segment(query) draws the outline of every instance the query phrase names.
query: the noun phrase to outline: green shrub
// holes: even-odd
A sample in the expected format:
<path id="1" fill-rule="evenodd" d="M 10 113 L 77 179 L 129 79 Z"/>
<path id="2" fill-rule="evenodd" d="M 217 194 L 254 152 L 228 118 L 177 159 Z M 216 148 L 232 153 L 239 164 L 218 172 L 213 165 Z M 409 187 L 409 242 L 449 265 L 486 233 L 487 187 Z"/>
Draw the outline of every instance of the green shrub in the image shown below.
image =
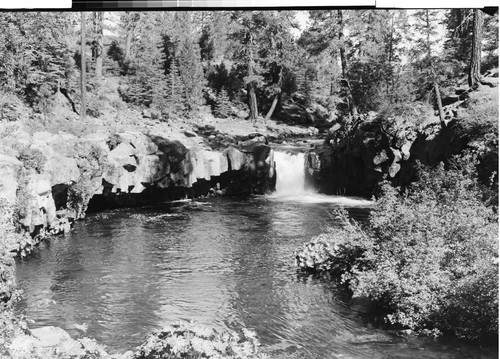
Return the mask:
<path id="1" fill-rule="evenodd" d="M 0 121 L 7 121 L 11 122 L 16 121 L 27 118 L 31 112 L 27 105 L 24 104 L 17 96 L 12 93 L 0 90 Z"/>
<path id="2" fill-rule="evenodd" d="M 151 335 L 135 354 L 134 359 L 151 359 L 160 358 L 164 359 L 185 358 L 232 358 L 236 359 L 267 358 L 265 354 L 259 352 L 260 344 L 254 333 L 244 328 L 242 339 L 238 334 L 231 332 L 218 333 L 213 329 L 190 323 L 185 322 L 167 327 L 158 332 Z"/>
<path id="3" fill-rule="evenodd" d="M 78 167 L 80 171 L 80 178 L 78 182 L 69 188 L 68 193 L 68 200 L 67 205 L 68 209 L 72 211 L 73 218 L 83 218 L 89 202 L 96 190 L 96 184 L 95 180 L 102 175 L 103 167 L 103 163 L 105 162 L 106 154 L 104 149 L 94 144 L 90 144 L 87 142 L 79 142 L 75 147 L 75 153 Z"/>
<path id="4" fill-rule="evenodd" d="M 312 268 L 328 269 L 350 288 L 354 296 L 366 296 L 385 313 L 387 322 L 395 326 L 418 331 L 423 329 L 448 332 L 467 339 L 474 340 L 498 335 L 498 216 L 481 201 L 481 192 L 475 176 L 475 162 L 468 156 L 451 162 L 448 169 L 441 165 L 433 169 L 419 167 L 419 180 L 403 195 L 387 184 L 383 186 L 383 194 L 372 211 L 367 228 L 362 229 L 351 221 L 344 221 L 344 229 L 331 230 L 326 239 L 330 248 L 337 246 L 337 250 L 324 256 L 326 263 L 320 266 L 316 264 Z"/>
<path id="5" fill-rule="evenodd" d="M 18 179 L 18 188 L 16 192 L 16 199 L 11 209 L 8 219 L 15 229 L 16 233 L 14 237 L 15 247 L 13 250 L 22 257 L 23 257 L 30 253 L 34 247 L 36 241 L 26 232 L 28 228 L 23 228 L 22 222 L 29 214 L 28 210 L 32 209 L 33 205 L 32 204 L 35 198 L 28 187 L 31 169 L 21 168 L 17 175 Z M 15 233 L 13 229 L 11 233 Z"/>
<path id="6" fill-rule="evenodd" d="M 105 97 L 101 94 L 88 93 L 88 100 L 86 106 L 86 114 L 95 118 L 98 118 L 105 114 L 104 113 L 103 110 L 108 103 L 107 102 Z"/>
<path id="7" fill-rule="evenodd" d="M 43 153 L 39 150 L 35 148 L 25 145 L 21 145 L 18 149 L 17 159 L 22 162 L 25 169 L 34 169 L 37 173 L 41 173 L 45 164 L 47 159 Z"/>
<path id="8" fill-rule="evenodd" d="M 45 131 L 50 133 L 57 134 L 63 132 L 71 134 L 77 137 L 80 137 L 90 133 L 95 132 L 96 128 L 95 124 L 87 117 L 85 121 L 82 122 L 81 117 L 75 113 L 68 110 L 63 110 L 62 113 L 52 114 L 49 116 L 44 116 L 37 114 L 29 117 L 24 123 L 27 130 L 30 134 L 37 132 Z"/>
<path id="9" fill-rule="evenodd" d="M 226 89 L 222 88 L 219 92 L 218 96 L 216 98 L 215 102 L 214 115 L 220 118 L 226 118 L 230 116 L 231 112 L 231 103 L 227 93 Z"/>
<path id="10" fill-rule="evenodd" d="M 11 296 L 15 287 L 14 272 L 14 262 L 13 258 L 16 247 L 16 241 L 13 223 L 12 222 L 12 210 L 1 197 L 0 199 L 0 278 L 0 303 L 6 303 Z"/>
<path id="11" fill-rule="evenodd" d="M 16 234 L 12 219 L 12 208 L 0 197 L 0 357 L 7 357 L 7 348 L 15 334 L 23 327 L 23 322 L 15 318 L 13 309 L 14 305 L 20 298 L 20 293 L 16 289 L 14 270 L 15 270 L 14 256 L 17 250 L 22 235 Z"/>

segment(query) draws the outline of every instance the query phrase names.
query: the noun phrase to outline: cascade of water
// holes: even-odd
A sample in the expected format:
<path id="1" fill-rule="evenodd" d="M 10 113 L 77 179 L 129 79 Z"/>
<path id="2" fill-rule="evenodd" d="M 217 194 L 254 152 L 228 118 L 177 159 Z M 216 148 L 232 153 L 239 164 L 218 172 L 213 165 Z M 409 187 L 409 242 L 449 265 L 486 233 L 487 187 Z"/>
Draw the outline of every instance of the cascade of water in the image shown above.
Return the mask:
<path id="1" fill-rule="evenodd" d="M 305 170 L 304 153 L 298 153 L 294 154 L 287 152 L 281 152 L 277 151 L 274 153 L 274 157 L 276 164 L 276 175 L 277 173 L 276 192 L 279 195 L 296 195 L 305 193 Z"/>
<path id="2" fill-rule="evenodd" d="M 362 206 L 369 207 L 374 204 L 370 201 L 362 198 L 348 197 L 320 194 L 316 193 L 312 188 L 305 188 L 305 173 L 306 169 L 304 153 L 294 153 L 278 151 L 274 151 L 274 158 L 276 165 L 276 193 L 271 198 L 280 201 L 288 201 L 304 203 L 332 203 L 343 206 L 352 207 Z"/>

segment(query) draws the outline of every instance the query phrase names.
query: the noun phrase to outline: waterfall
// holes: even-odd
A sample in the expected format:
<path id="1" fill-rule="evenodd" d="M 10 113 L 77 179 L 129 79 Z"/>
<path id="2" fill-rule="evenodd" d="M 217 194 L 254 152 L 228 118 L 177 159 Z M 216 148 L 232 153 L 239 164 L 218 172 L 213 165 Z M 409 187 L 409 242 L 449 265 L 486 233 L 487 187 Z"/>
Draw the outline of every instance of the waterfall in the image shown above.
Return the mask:
<path id="1" fill-rule="evenodd" d="M 275 151 L 274 158 L 276 165 L 277 182 L 276 183 L 276 195 L 296 195 L 305 193 L 305 168 L 304 153 L 293 153 Z"/>
<path id="2" fill-rule="evenodd" d="M 306 166 L 304 153 L 294 153 L 274 150 L 274 159 L 276 166 L 276 193 L 269 197 L 277 201 L 308 203 L 325 203 L 348 207 L 371 207 L 374 203 L 369 200 L 361 198 L 319 194 L 310 188 L 305 189 L 305 176 Z"/>

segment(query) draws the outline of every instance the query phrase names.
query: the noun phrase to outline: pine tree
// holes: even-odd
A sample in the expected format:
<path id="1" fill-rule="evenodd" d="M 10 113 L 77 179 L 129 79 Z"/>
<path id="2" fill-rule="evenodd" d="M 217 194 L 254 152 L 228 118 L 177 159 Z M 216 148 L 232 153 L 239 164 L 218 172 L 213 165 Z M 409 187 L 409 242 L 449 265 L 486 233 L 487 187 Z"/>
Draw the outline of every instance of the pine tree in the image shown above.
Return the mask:
<path id="1" fill-rule="evenodd" d="M 436 55 L 437 39 L 436 37 L 437 33 L 436 27 L 439 22 L 439 11 L 426 9 L 418 11 L 414 14 L 414 25 L 415 33 L 418 37 L 412 52 L 413 64 L 417 80 L 415 86 L 417 89 L 418 99 L 423 99 L 430 102 L 432 99 L 436 102 L 439 112 L 441 123 L 444 127 L 444 117 L 439 86 L 440 86 L 441 58 Z"/>
<path id="2" fill-rule="evenodd" d="M 205 12 L 200 12 L 201 16 L 200 23 L 201 21 L 202 27 L 201 34 L 198 43 L 200 47 L 202 61 L 210 63 L 220 63 L 225 58 L 230 57 L 229 51 L 231 43 L 228 37 L 231 27 L 230 11 L 207 11 Z"/>
<path id="3" fill-rule="evenodd" d="M 201 63 L 201 52 L 198 43 L 194 41 L 194 36 L 191 24 L 192 20 L 189 12 L 177 12 L 176 18 L 182 30 L 178 42 L 178 50 L 176 56 L 178 60 L 179 71 L 182 82 L 185 87 L 185 106 L 188 111 L 193 111 L 203 104 L 203 91 L 206 82 L 204 77 L 203 70 Z"/>
<path id="4" fill-rule="evenodd" d="M 135 57 L 129 64 L 128 86 L 121 88 L 121 94 L 125 101 L 131 102 L 140 105 L 149 107 L 153 105 L 157 107 L 162 107 L 161 99 L 165 98 L 165 79 L 164 66 L 165 58 L 162 44 L 163 44 L 159 28 L 159 21 L 156 13 L 149 13 L 141 18 L 140 31 L 135 45 L 137 49 Z"/>
<path id="5" fill-rule="evenodd" d="M 186 88 L 184 84 L 178 68 L 176 59 L 172 59 L 170 66 L 169 73 L 166 78 L 165 94 L 166 106 L 166 111 L 170 114 L 183 114 L 186 109 Z"/>
<path id="6" fill-rule="evenodd" d="M 399 46 L 405 34 L 405 28 L 407 24 L 406 11 L 368 10 L 359 10 L 350 13 L 350 22 L 348 27 L 350 44 L 347 56 L 350 65 L 350 69 L 347 75 L 350 81 L 355 102 L 362 111 L 378 110 L 382 107 L 395 103 L 398 96 L 396 80 L 397 72 L 400 71 L 402 50 Z"/>
<path id="7" fill-rule="evenodd" d="M 268 79 L 266 84 L 265 91 L 273 100 L 265 118 L 267 120 L 271 118 L 282 95 L 284 75 L 288 69 L 292 68 L 296 61 L 295 55 L 297 52 L 291 33 L 291 29 L 295 24 L 295 12 L 291 11 L 268 11 L 266 15 L 267 30 L 268 36 L 263 38 L 264 42 L 261 44 L 264 52 L 264 65 Z"/>
<path id="8" fill-rule="evenodd" d="M 70 13 L 29 12 L 25 13 L 0 13 L 0 79 L 0 83 L 5 90 L 14 92 L 25 99 L 34 108 L 41 111 L 46 111 L 49 107 L 50 97 L 62 87 L 68 88 L 75 71 L 72 53 L 67 41 L 74 15 Z"/>
<path id="9" fill-rule="evenodd" d="M 446 12 L 444 22 L 446 26 L 446 39 L 444 45 L 446 59 L 454 68 L 456 76 L 461 74 L 467 68 L 470 57 L 470 53 L 472 46 L 472 11 L 469 9 L 452 9 Z"/>
<path id="10" fill-rule="evenodd" d="M 225 88 L 222 88 L 219 92 L 216 100 L 216 104 L 214 109 L 214 113 L 217 117 L 222 118 L 228 118 L 231 112 L 231 102 Z"/>
<path id="11" fill-rule="evenodd" d="M 351 16 L 349 12 L 345 10 L 330 10 L 324 11 L 314 10 L 309 12 L 311 22 L 311 26 L 301 36 L 298 43 L 309 53 L 310 61 L 315 63 L 315 75 L 313 87 L 314 91 L 314 97 L 323 103 L 328 105 L 330 111 L 336 111 L 337 105 L 342 112 L 347 112 L 349 118 L 357 118 L 357 108 L 352 95 L 352 89 L 350 85 L 348 56 L 349 54 L 348 42 L 345 36 L 346 27 Z"/>
<path id="12" fill-rule="evenodd" d="M 125 62 L 129 62 L 134 56 L 133 49 L 134 42 L 137 41 L 137 35 L 140 29 L 141 17 L 149 17 L 147 16 L 143 16 L 144 14 L 140 12 L 124 11 L 120 16 L 120 27 L 122 30 L 123 35 L 122 35 L 125 39 Z"/>
<path id="13" fill-rule="evenodd" d="M 482 60 L 481 67 L 481 73 L 491 69 L 498 67 L 498 60 L 499 38 L 499 30 L 498 11 L 494 15 L 484 15 L 484 26 L 483 31 L 484 45 L 482 50 L 485 55 Z"/>
<path id="14" fill-rule="evenodd" d="M 245 68 L 245 75 L 243 79 L 246 86 L 248 101 L 248 105 L 250 112 L 249 119 L 253 121 L 257 120 L 258 114 L 257 91 L 264 83 L 263 79 L 259 44 L 266 32 L 267 26 L 262 11 L 235 11 L 230 14 L 233 21 L 234 29 L 229 37 L 233 40 L 235 59 L 240 66 Z"/>

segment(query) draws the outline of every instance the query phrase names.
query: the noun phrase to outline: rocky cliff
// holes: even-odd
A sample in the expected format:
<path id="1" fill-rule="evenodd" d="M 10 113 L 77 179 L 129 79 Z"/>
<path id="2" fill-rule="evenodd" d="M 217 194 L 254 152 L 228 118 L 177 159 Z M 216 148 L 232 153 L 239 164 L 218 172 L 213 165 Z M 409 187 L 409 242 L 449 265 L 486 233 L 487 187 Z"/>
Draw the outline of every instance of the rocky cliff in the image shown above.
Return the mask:
<path id="1" fill-rule="evenodd" d="M 177 199 L 205 196 L 210 194 L 227 195 L 263 194 L 275 189 L 275 168 L 272 151 L 268 145 L 257 142 L 238 148 L 232 146 L 220 151 L 215 151 L 205 146 L 187 146 L 178 140 L 170 140 L 161 136 L 136 132 L 126 132 L 113 134 L 97 133 L 79 137 L 65 133 L 53 134 L 46 132 L 37 132 L 32 135 L 20 131 L 4 139 L 0 159 L 0 196 L 14 207 L 14 215 L 17 223 L 32 234 L 42 237 L 47 233 L 59 233 L 68 231 L 71 222 L 84 216 L 89 207 L 96 209 L 138 205 Z"/>
<path id="2" fill-rule="evenodd" d="M 468 93 L 466 99 L 448 106 L 449 114 L 443 124 L 430 108 L 413 106 L 392 117 L 373 113 L 363 117 L 357 124 L 350 124 L 350 128 L 334 125 L 324 143 L 309 151 L 306 164 L 308 181 L 319 191 L 329 194 L 356 195 L 370 197 L 382 180 L 391 181 L 394 186 L 404 186 L 415 180 L 415 165 L 417 161 L 426 165 L 434 166 L 440 162 L 444 162 L 467 149 L 477 156 L 479 179 L 483 184 L 491 185 L 498 181 L 498 93 L 496 77 L 495 87 L 483 87 L 480 91 Z"/>
<path id="3" fill-rule="evenodd" d="M 439 124 L 432 124 L 423 129 L 409 129 L 392 133 L 385 132 L 377 121 L 361 123 L 358 130 L 351 138 L 337 141 L 328 141 L 323 145 L 309 152 L 307 158 L 307 170 L 306 174 L 310 183 L 322 192 L 329 194 L 354 195 L 367 197 L 371 196 L 379 183 L 383 180 L 390 180 L 395 186 L 408 185 L 414 178 L 414 171 L 413 167 L 416 160 L 429 165 L 434 165 L 449 158 L 453 155 L 461 152 L 467 145 L 467 141 L 454 124 L 442 129 Z"/>

